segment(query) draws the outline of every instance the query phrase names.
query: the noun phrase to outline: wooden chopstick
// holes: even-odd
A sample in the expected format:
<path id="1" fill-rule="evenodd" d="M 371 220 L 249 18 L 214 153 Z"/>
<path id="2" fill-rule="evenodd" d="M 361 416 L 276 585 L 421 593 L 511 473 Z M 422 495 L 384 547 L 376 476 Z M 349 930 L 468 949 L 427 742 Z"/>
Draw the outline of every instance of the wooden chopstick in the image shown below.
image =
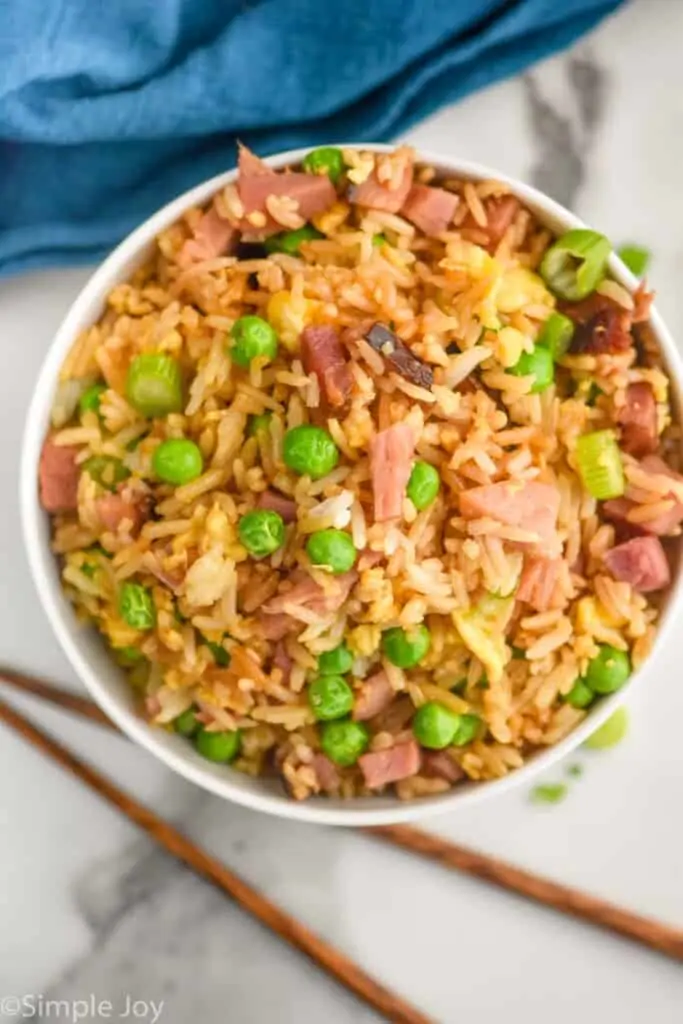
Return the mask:
<path id="1" fill-rule="evenodd" d="M 683 930 L 623 909 L 607 901 L 526 871 L 496 858 L 457 845 L 436 835 L 406 826 L 392 825 L 360 829 L 363 833 L 409 852 L 428 858 L 444 867 L 472 876 L 515 894 L 641 944 L 678 961 L 683 961 Z M 117 728 L 93 702 L 45 682 L 0 666 L 0 678 L 22 692 L 41 697 L 60 707 L 112 728 Z"/>
<path id="2" fill-rule="evenodd" d="M 11 706 L 0 700 L 0 720 L 50 758 L 58 763 L 147 833 L 152 840 L 198 875 L 232 898 L 273 932 L 302 952 L 338 982 L 388 1020 L 402 1024 L 433 1024 L 432 1020 L 397 994 L 382 985 L 338 949 L 332 946 L 294 917 L 269 900 L 159 816 L 119 788 L 109 779 L 37 727 Z M 13 684 L 17 685 L 18 674 L 12 672 Z"/>
<path id="3" fill-rule="evenodd" d="M 637 942 L 678 961 L 683 961 L 683 931 L 660 922 L 623 909 L 607 901 L 524 870 L 498 859 L 457 845 L 432 834 L 402 825 L 377 826 L 366 830 L 374 837 L 431 859 L 446 867 L 477 878 L 541 904 Z"/>

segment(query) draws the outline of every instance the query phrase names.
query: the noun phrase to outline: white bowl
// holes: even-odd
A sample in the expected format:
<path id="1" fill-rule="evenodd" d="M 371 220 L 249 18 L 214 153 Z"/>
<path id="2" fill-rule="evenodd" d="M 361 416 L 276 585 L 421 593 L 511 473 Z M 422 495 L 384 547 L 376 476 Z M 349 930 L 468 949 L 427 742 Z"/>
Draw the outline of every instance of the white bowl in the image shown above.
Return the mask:
<path id="1" fill-rule="evenodd" d="M 296 820 L 332 825 L 366 826 L 409 821 L 461 808 L 525 783 L 576 747 L 614 712 L 634 686 L 655 678 L 654 662 L 673 623 L 683 595 L 680 570 L 668 595 L 654 654 L 642 670 L 634 674 L 619 692 L 600 701 L 577 729 L 555 746 L 532 757 L 527 764 L 501 780 L 465 784 L 446 793 L 406 803 L 388 796 L 346 801 L 317 798 L 298 803 L 288 798 L 275 780 L 254 778 L 202 759 L 184 738 L 147 725 L 135 712 L 132 692 L 96 632 L 79 624 L 60 586 L 59 567 L 49 547 L 49 520 L 38 501 L 37 474 L 40 451 L 47 428 L 58 371 L 77 333 L 98 320 L 111 287 L 126 280 L 149 252 L 158 233 L 176 221 L 188 207 L 206 202 L 216 191 L 236 178 L 235 169 L 208 180 L 165 206 L 127 237 L 95 272 L 70 309 L 54 339 L 41 370 L 28 413 L 21 460 L 20 497 L 25 542 L 32 574 L 45 610 L 58 639 L 74 669 L 96 701 L 121 730 L 185 778 L 222 797 L 254 809 Z M 450 177 L 477 180 L 493 178 L 506 181 L 517 196 L 554 232 L 585 225 L 567 210 L 538 191 L 479 164 L 442 158 L 435 153 L 420 153 L 418 159 Z M 683 369 L 672 336 L 655 310 L 650 317 L 671 378 L 674 404 L 682 409 Z M 638 282 L 614 255 L 609 268 L 619 282 L 633 291 Z M 274 167 L 298 163 L 308 150 L 294 150 L 269 159 Z M 383 152 L 392 147 L 364 144 L 358 148 Z"/>

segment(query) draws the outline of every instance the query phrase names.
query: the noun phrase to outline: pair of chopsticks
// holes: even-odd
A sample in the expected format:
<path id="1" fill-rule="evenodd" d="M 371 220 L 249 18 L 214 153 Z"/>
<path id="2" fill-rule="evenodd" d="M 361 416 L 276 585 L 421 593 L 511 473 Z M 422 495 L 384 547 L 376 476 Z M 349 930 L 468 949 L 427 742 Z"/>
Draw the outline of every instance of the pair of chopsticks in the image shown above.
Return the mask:
<path id="1" fill-rule="evenodd" d="M 313 962 L 386 1019 L 403 1024 L 432 1024 L 427 1016 L 365 972 L 359 965 L 257 891 L 191 840 L 31 722 L 10 705 L 0 699 L 0 720 L 76 777 L 143 830 L 154 842 L 240 905 L 273 932 L 308 956 Z M 383 826 L 361 829 L 363 833 L 413 853 L 417 853 L 448 868 L 467 874 L 632 940 L 679 961 L 683 961 L 683 930 L 631 913 L 605 901 L 535 875 L 493 858 L 408 826 Z M 22 693 L 32 695 L 92 722 L 116 730 L 102 710 L 91 701 L 42 680 L 0 666 L 0 680 Z"/>

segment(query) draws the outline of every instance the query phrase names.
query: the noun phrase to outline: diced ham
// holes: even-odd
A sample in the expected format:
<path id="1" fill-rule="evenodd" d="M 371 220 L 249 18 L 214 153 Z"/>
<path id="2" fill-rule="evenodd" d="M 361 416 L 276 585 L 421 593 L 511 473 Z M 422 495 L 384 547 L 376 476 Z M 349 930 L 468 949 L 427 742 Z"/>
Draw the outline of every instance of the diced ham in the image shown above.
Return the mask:
<path id="1" fill-rule="evenodd" d="M 238 152 L 238 170 L 240 177 L 273 176 L 278 173 L 244 145 L 240 144 Z"/>
<path id="2" fill-rule="evenodd" d="M 289 634 L 304 629 L 304 624 L 296 620 L 284 613 L 269 614 L 263 611 L 257 615 L 257 625 L 261 634 L 264 639 L 272 641 L 279 641 Z"/>
<path id="3" fill-rule="evenodd" d="M 604 516 L 618 524 L 626 526 L 630 533 L 664 536 L 673 534 L 683 519 L 683 504 L 671 491 L 662 496 L 664 500 L 668 499 L 673 502 L 672 507 L 654 518 L 644 522 L 632 523 L 628 515 L 640 505 L 630 497 L 622 497 L 605 501 L 601 506 Z M 641 460 L 639 464 L 641 469 L 653 474 L 666 476 L 679 483 L 683 483 L 683 476 L 673 471 L 657 455 L 649 455 Z"/>
<path id="4" fill-rule="evenodd" d="M 40 501 L 43 508 L 50 513 L 73 511 L 78 506 L 77 496 L 80 471 L 76 459 L 79 449 L 69 446 L 58 446 L 48 437 L 43 445 L 39 465 L 39 487 Z"/>
<path id="5" fill-rule="evenodd" d="M 556 525 L 560 501 L 559 491 L 550 485 L 534 481 L 502 482 L 469 489 L 460 493 L 460 509 L 465 518 L 489 517 L 534 535 L 528 542 L 539 545 L 545 554 L 550 554 L 548 547 L 557 548 Z"/>
<path id="6" fill-rule="evenodd" d="M 372 718 L 384 711 L 391 703 L 395 694 L 394 690 L 385 671 L 382 669 L 371 676 L 363 682 L 356 696 L 352 717 L 356 721 L 364 721 Z"/>
<path id="7" fill-rule="evenodd" d="M 410 426 L 404 423 L 397 423 L 375 435 L 370 444 L 371 473 L 374 499 L 374 516 L 377 523 L 401 516 L 406 487 L 411 473 L 415 442 L 414 432 Z"/>
<path id="8" fill-rule="evenodd" d="M 178 264 L 185 269 L 194 263 L 212 259 L 224 255 L 230 251 L 238 236 L 238 231 L 230 222 L 221 217 L 213 204 L 202 216 L 194 231 L 193 236 L 185 242 L 178 256 Z"/>
<path id="9" fill-rule="evenodd" d="M 306 327 L 301 336 L 301 352 L 304 368 L 307 374 L 315 373 L 319 383 L 323 399 L 333 409 L 343 408 L 347 403 L 353 387 L 353 378 L 346 357 L 346 352 L 341 342 L 337 328 L 332 325 L 318 325 Z"/>
<path id="10" fill-rule="evenodd" d="M 338 770 L 332 761 L 323 754 L 315 753 L 311 763 L 316 775 L 320 788 L 327 792 L 337 790 L 340 784 L 340 778 Z"/>
<path id="11" fill-rule="evenodd" d="M 348 193 L 350 201 L 361 206 L 396 214 L 400 212 L 407 198 L 413 183 L 413 165 L 412 159 L 407 161 L 403 172 L 397 187 L 391 188 L 392 182 L 384 182 L 379 180 L 377 167 L 365 181 L 360 184 L 351 186 Z"/>
<path id="12" fill-rule="evenodd" d="M 286 589 L 282 589 L 275 597 L 266 602 L 262 610 L 267 615 L 277 615 L 284 611 L 286 605 L 298 605 L 321 615 L 330 614 L 337 611 L 346 600 L 358 577 L 358 573 L 353 570 L 347 573 L 332 577 L 326 583 L 326 588 L 321 587 L 314 579 L 304 572 L 294 572 L 289 582 L 293 584 Z"/>
<path id="13" fill-rule="evenodd" d="M 297 505 L 295 501 L 273 490 L 268 489 L 259 496 L 257 503 L 257 508 L 271 510 L 276 512 L 281 516 L 285 523 L 291 523 L 296 521 L 297 515 Z"/>
<path id="14" fill-rule="evenodd" d="M 436 187 L 420 184 L 413 184 L 401 211 L 402 215 L 428 236 L 434 236 L 446 231 L 452 220 L 456 209 L 459 203 L 459 197 L 454 193 Z"/>
<path id="15" fill-rule="evenodd" d="M 490 197 L 484 200 L 483 204 L 487 217 L 487 225 L 484 229 L 477 223 L 470 212 L 461 225 L 465 229 L 483 231 L 488 237 L 486 248 L 491 252 L 495 250 L 513 221 L 520 207 L 519 201 L 515 196 L 509 195 Z"/>
<path id="16" fill-rule="evenodd" d="M 288 654 L 283 640 L 279 640 L 276 645 L 273 660 L 273 665 L 282 671 L 282 681 L 284 685 L 288 685 L 291 672 L 294 662 Z"/>
<path id="17" fill-rule="evenodd" d="M 526 558 L 519 585 L 514 597 L 519 601 L 528 603 L 536 610 L 540 612 L 548 610 L 552 604 L 558 581 L 562 560 L 558 558 Z"/>
<path id="18" fill-rule="evenodd" d="M 130 497 L 124 493 L 109 494 L 97 499 L 95 504 L 98 517 L 106 530 L 116 532 L 124 521 L 129 522 L 129 532 L 133 534 L 138 532 L 147 518 L 147 508 L 144 502 Z"/>
<path id="19" fill-rule="evenodd" d="M 657 410 L 654 392 L 649 382 L 641 381 L 629 384 L 626 389 L 625 404 L 618 412 L 617 421 L 621 427 L 620 447 L 631 455 L 638 457 L 653 453 L 658 445 Z"/>
<path id="20" fill-rule="evenodd" d="M 360 553 L 357 565 L 358 571 L 361 572 L 375 567 L 382 562 L 385 557 L 386 557 L 384 553 L 368 549 L 366 549 Z"/>
<path id="21" fill-rule="evenodd" d="M 431 777 L 441 778 L 452 783 L 456 783 L 466 778 L 466 773 L 462 768 L 451 756 L 448 751 L 426 751 L 423 753 L 422 774 Z"/>
<path id="22" fill-rule="evenodd" d="M 269 235 L 283 230 L 283 225 L 277 222 L 268 212 L 266 202 L 270 196 L 287 197 L 298 204 L 295 210 L 305 221 L 331 207 L 337 198 L 333 184 L 327 176 L 286 171 L 273 174 L 258 173 L 240 174 L 237 185 L 239 196 L 246 214 L 240 223 L 241 229 L 250 236 L 264 238 Z"/>
<path id="23" fill-rule="evenodd" d="M 644 536 L 634 538 L 609 550 L 604 556 L 603 560 L 609 570 L 616 579 L 628 583 L 639 592 L 646 593 L 662 589 L 670 584 L 671 578 L 670 567 L 661 541 L 656 536 Z"/>
<path id="24" fill-rule="evenodd" d="M 421 754 L 419 746 L 413 738 L 388 749 L 364 754 L 358 759 L 367 787 L 374 789 L 413 776 L 418 773 L 421 763 Z"/>

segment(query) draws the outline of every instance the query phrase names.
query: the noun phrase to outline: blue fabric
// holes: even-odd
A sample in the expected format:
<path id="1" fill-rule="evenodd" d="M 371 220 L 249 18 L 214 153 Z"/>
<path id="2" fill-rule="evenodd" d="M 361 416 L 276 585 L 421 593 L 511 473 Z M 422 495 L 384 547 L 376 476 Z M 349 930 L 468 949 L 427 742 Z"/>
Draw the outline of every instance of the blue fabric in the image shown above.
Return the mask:
<path id="1" fill-rule="evenodd" d="M 442 105 L 505 76 L 566 45 L 619 5 L 621 0 L 73 0 L 71 0 L 0 0 L 0 275 L 46 265 L 84 263 L 100 258 L 126 233 L 171 197 L 234 163 L 236 137 L 261 153 L 332 140 L 387 141 Z"/>

